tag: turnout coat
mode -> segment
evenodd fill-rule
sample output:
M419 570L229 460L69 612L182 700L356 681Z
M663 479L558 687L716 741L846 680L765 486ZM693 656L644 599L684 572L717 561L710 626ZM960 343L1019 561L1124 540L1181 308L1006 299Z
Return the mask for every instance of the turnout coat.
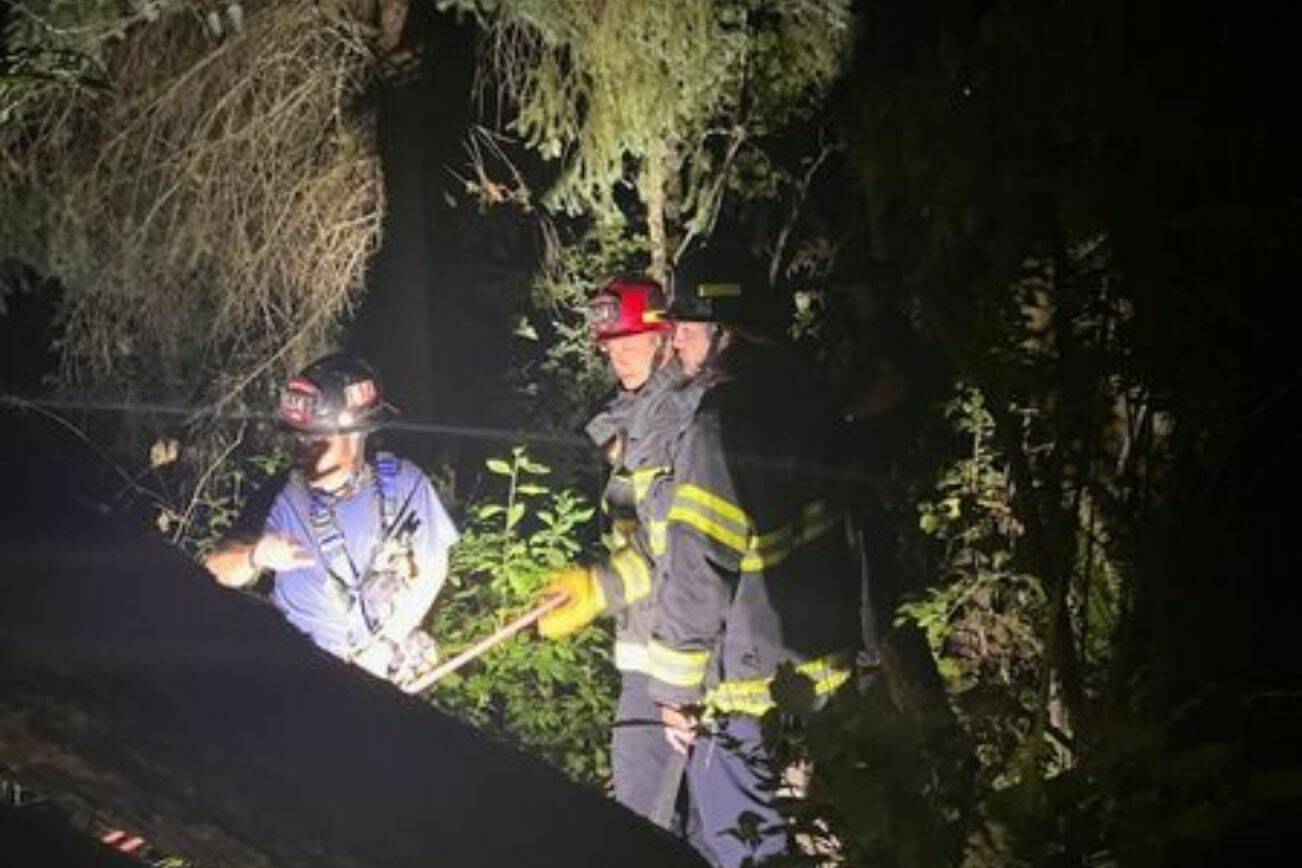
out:
M760 716L773 707L774 678L785 669L794 694L814 701L849 680L859 639L860 577L845 518L835 501L835 475L824 455L815 413L803 411L794 391L773 389L773 379L754 373L736 378L717 375L684 430L677 450L665 517L665 545L647 649L652 698L663 702L706 705L713 712Z

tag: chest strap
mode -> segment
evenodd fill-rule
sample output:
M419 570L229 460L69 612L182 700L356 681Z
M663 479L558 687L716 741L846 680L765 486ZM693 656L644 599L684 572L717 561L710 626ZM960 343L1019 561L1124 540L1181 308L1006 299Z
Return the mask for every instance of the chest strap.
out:
M327 572L339 590L351 597L355 596L355 589L365 572L354 563L349 555L344 534L335 516L334 509L337 499L307 485L309 502L309 525L316 544L323 557ZM378 540L386 534L397 512L397 481L399 462L391 453L378 453L373 461L371 477L375 499L378 506L380 522Z

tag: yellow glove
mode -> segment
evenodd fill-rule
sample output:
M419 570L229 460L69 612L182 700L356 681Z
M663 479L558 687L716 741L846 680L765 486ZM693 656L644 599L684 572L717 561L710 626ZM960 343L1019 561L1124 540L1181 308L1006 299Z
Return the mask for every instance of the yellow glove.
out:
M554 571L544 592L547 597L562 595L567 597L567 601L542 617L538 625L540 635L548 639L557 639L573 634L593 621L606 607L604 595L593 571L586 567L571 566Z

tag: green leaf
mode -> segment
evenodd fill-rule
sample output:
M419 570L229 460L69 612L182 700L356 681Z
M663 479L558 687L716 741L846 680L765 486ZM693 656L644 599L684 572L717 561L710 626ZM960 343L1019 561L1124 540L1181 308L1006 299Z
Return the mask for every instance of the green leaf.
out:
M499 504L486 504L477 508L475 513L478 518L483 519L487 519L499 514L505 512L505 507Z
M492 472L501 475L509 476L513 475L510 465L506 462L500 459L489 459L486 463L487 468Z
M526 472L539 475L544 475L550 473L550 467L533 461L522 455L520 458L520 469Z
M521 503L516 503L511 505L508 513L506 525L509 530L517 524L524 514L524 505Z
M529 483L523 483L517 487L516 491L521 494L526 495L539 495L547 493L549 489L540 485Z
M512 591L517 595L524 596L530 589L530 577L528 574L518 570L512 570L508 572L507 579Z

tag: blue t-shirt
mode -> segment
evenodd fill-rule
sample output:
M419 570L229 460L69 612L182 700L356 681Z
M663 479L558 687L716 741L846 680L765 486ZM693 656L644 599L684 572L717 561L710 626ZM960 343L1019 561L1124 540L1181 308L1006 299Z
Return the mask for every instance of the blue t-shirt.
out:
M311 497L304 484L292 475L273 502L262 530L294 538L317 562L311 567L276 572L273 599L290 622L312 638L319 647L343 657L370 644L372 636L356 598L357 585L365 575L384 532L379 491L372 476L362 481L350 495L327 502L354 570L345 563L333 579L330 572L331 562L322 552L311 524ZM399 642L419 624L432 604L446 577L448 548L457 541L459 535L427 477L412 463L400 459L392 484L395 511L413 512L419 521L411 540L417 570L415 581L395 599L395 612L385 623L379 635Z

